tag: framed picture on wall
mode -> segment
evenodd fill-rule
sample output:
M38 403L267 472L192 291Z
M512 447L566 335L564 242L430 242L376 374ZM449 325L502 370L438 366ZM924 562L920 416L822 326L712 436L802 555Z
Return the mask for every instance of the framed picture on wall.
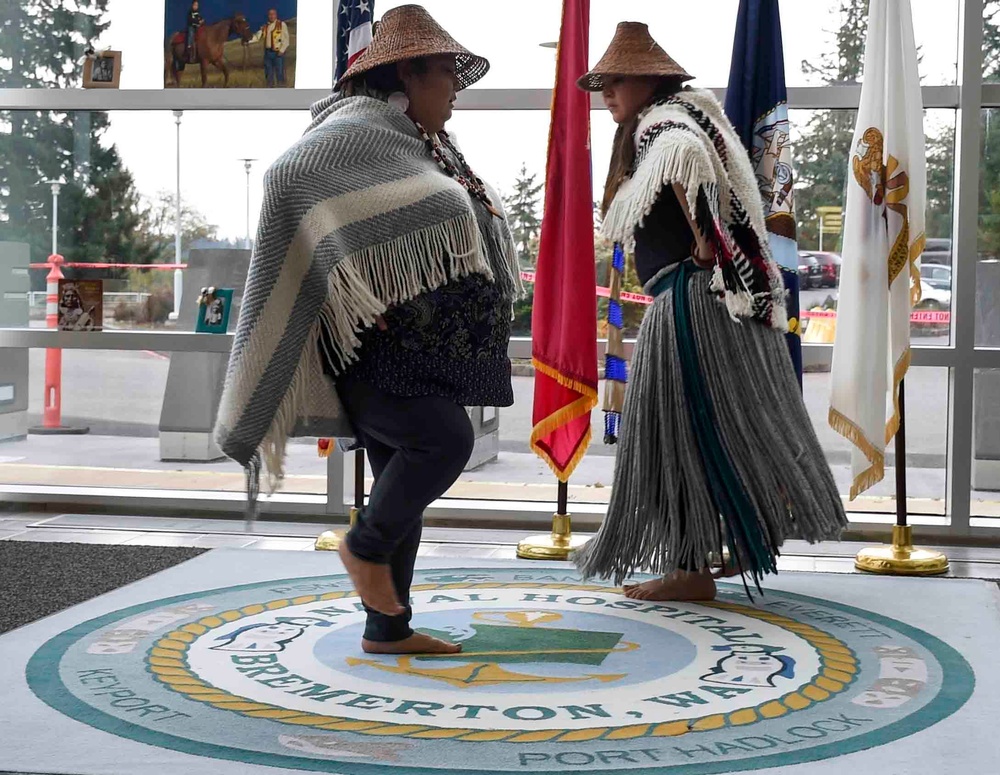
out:
M58 316L57 321L59 330L68 331L103 331L103 280L79 280L59 279L58 284Z
M164 40L166 45L164 88L294 88L297 56L297 0L164 0Z
M83 82L84 88L108 88L115 89L119 88L119 84L121 72L122 53L118 51L105 51L86 58L84 62Z
M233 289L217 288L203 288L198 300L198 313L196 325L196 332L222 334L227 333L233 297Z

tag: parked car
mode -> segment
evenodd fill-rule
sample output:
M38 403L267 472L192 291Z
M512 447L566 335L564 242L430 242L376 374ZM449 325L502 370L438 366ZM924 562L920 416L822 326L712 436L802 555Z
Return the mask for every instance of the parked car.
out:
M927 284L936 289L941 290L951 291L952 283L952 267L938 264L922 264L921 269L921 277Z
M952 243L951 239L943 238L930 238L926 240L926 245L921 257L921 263L925 265L933 264L938 265L951 266L951 261Z
M841 266L841 257L838 253L829 252L809 251L809 253L816 261L819 268L819 272L813 283L813 287L824 287L833 288L839 286Z
M821 277L821 269L819 264L815 257L809 253L800 251L798 254L798 273L800 289L807 289L819 286Z
M949 310L951 309L952 294L950 289L946 290L937 288L930 284L926 279L921 279L921 300L915 305L915 309L936 311Z
M919 311L934 312L949 312L951 308L952 298L951 290L937 288L922 279L921 284L921 300L915 305L914 309ZM912 324L914 332L920 332L925 335L933 335L945 333L950 329L950 323L944 320L935 320L933 321L923 321Z

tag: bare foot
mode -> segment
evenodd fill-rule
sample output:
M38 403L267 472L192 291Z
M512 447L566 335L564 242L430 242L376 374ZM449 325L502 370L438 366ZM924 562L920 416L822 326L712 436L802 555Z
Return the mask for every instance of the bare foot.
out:
M351 553L345 541L341 541L338 551L341 559L361 599L368 607L388 616L396 616L405 612L405 608L399 602L392 579L390 566L378 564L362 560Z
M378 642L362 639L362 647L365 652L371 654L448 654L459 653L462 649L461 645L448 642L416 631L413 635L401 641L385 642Z
M624 587L624 594L631 599L662 601L709 601L715 599L717 590L711 571L691 572L679 570L666 577L652 580L640 584Z

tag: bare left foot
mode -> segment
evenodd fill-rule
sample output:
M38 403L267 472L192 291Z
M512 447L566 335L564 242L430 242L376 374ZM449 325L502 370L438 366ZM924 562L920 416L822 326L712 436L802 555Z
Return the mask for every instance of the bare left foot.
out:
M459 653L462 649L461 645L448 642L416 631L413 635L401 641L381 642L362 640L362 647L365 652L371 654L448 654Z
M623 586L623 592L625 596L629 598L642 600L649 599L649 595L654 594L663 587L664 581L662 577L637 584L627 585Z
M712 572L707 569L699 572L691 572L679 570L666 577L645 582L641 584L624 587L624 595L633 599L659 601L710 601L716 598L717 589Z

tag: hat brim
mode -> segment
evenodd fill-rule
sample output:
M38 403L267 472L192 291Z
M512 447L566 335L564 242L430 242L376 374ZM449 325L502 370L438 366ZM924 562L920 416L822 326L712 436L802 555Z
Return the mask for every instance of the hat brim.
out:
M380 57L377 61L366 62L365 54L361 56L345 73L337 83L335 89L340 91L344 84L353 79L361 76L379 67L411 60L439 56L455 55L456 60L455 65L459 91L466 89L483 78L489 72L490 64L486 58L471 53L466 50L456 51L446 51L424 52L413 55L402 53L397 56Z
M692 81L695 77L685 72L655 73L616 73L591 71L578 79L576 83L580 89L590 92L599 92L604 90L606 79L632 77L654 77L662 79L673 79L681 82Z

